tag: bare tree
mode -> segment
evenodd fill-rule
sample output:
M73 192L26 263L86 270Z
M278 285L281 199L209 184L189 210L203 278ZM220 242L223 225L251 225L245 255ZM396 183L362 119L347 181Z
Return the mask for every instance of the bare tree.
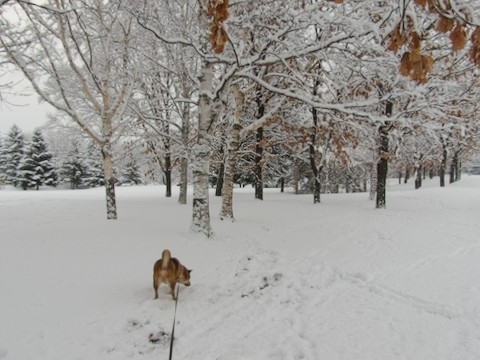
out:
M130 59L131 46L134 39L134 27L131 19L121 12L121 0L105 3L91 0L79 1L58 1L52 0L40 7L20 2L16 7L18 18L13 20L7 18L0 32L0 40L11 61L20 69L42 99L67 116L86 134L94 141L101 151L103 158L103 167L106 190L107 219L117 219L117 214L112 147L121 134L123 117L133 88L134 71Z

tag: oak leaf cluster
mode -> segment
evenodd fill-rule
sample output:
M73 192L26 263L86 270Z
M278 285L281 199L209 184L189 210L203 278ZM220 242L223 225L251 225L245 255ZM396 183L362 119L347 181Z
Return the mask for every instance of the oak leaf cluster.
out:
M208 0L207 7L207 15L212 18L211 22L209 24L210 34L209 38L212 48L215 53L222 53L228 40L228 35L226 31L224 25L224 21L229 17L228 8L228 0Z
M400 65L400 73L404 76L409 77L419 83L426 83L433 66L434 60L430 54L423 53L421 47L421 36L412 25L413 21L407 14L404 20L398 23L389 34L387 38L388 42L386 47L392 52L396 53L407 44L408 49L402 54ZM451 42L451 48L453 52L458 52L465 48L468 42L467 29L467 23L462 19L451 16L439 10L439 0L419 0L414 0L417 5L438 17L435 27L436 31L447 34ZM480 66L480 28L476 27L471 36L471 43L469 51L469 58L478 66ZM442 10L451 10L449 1L442 0L443 2Z

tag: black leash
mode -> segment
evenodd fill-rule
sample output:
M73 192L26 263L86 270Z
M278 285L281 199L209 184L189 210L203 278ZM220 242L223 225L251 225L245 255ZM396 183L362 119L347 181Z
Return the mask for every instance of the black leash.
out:
M176 296L175 305L174 316L172 329L171 333L170 350L169 356L169 360L172 360L173 352L174 335L176 319L177 305L178 304L179 290L180 287L177 283L177 292Z

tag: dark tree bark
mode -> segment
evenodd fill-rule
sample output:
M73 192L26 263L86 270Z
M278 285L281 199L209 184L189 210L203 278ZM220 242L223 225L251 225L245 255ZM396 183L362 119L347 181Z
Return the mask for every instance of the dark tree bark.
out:
M215 192L215 196L222 196L222 193L224 181L225 165L223 161L219 167L217 179Z
M447 157L448 155L445 143L443 146L443 156L440 168L440 174L439 172L440 178L440 186L443 187L445 186L445 180L447 161Z
M256 139L256 145L255 168L254 175L255 179L255 199L263 200L263 149L263 127L257 128Z
M316 141L316 136L318 125L318 113L316 108L312 108L312 118L313 124L310 135L309 154L310 166L314 176L313 194L314 196L314 204L321 203L321 184L320 177L323 166L317 166L316 161L316 153L317 151L315 147ZM319 82L320 81L316 80L314 85L313 92L314 97L317 93L317 87L319 86Z
M384 125L380 126L379 131L380 138L379 141L380 142L379 147L379 160L377 164L377 179L376 208L378 209L382 208L386 208L386 185L388 169L389 136L388 135L390 127L390 123L386 122ZM385 115L389 117L392 115L393 108L393 104L391 101L387 101L385 111Z
M167 152L164 159L165 163L165 177L166 193L166 197L171 197L172 195L172 168L171 157L170 152Z
M458 181L460 177L460 167L459 162L460 164L459 157L459 151L455 151L454 154L450 169L450 183L452 183Z
M422 165L419 165L417 169L415 183L415 189L419 189L422 185Z

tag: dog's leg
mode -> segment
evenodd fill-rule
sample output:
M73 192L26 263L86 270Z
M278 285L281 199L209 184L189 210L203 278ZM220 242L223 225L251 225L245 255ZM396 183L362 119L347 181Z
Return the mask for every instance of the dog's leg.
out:
M155 295L154 299L157 299L158 297L158 290L159 284L158 279L154 274L153 281L153 285L155 293Z
M170 281L170 289L171 289L170 293L173 299L173 300L177 300L176 299L175 293L176 281L172 281L171 283Z

